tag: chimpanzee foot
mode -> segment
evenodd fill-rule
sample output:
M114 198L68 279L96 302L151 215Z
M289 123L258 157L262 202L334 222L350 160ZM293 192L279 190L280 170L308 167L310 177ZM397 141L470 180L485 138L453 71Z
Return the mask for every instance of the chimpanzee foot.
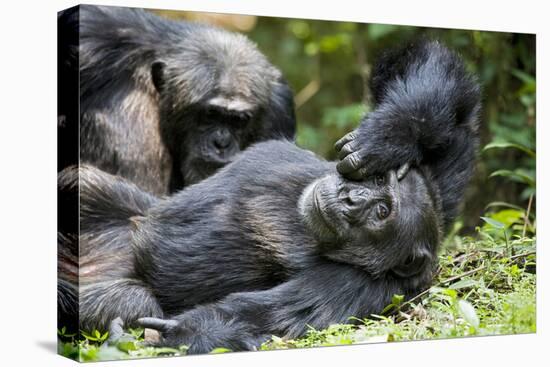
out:
M121 317L118 317L111 321L109 328L109 336L106 342L107 343L113 345L119 342L122 337L124 334L124 322Z

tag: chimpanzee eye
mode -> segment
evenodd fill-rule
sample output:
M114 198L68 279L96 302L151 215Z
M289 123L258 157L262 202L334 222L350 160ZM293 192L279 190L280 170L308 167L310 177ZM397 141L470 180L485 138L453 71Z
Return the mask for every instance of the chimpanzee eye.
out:
M217 118L219 114L217 109L212 107L211 107L206 110L206 117L211 120L215 119Z
M239 115L234 115L228 118L227 121L235 128L245 128L248 124L250 120L249 116L245 114L237 114Z
M241 124L246 124L251 120L252 116L250 113L244 112L245 113L241 113L238 115L238 119L239 119Z
M376 212L378 219L382 220L388 217L390 213L390 210L388 206L384 203L380 203L377 205Z
M385 185L386 181L385 175L384 175L378 174L380 175L376 175L373 180L374 182L377 186L381 186Z

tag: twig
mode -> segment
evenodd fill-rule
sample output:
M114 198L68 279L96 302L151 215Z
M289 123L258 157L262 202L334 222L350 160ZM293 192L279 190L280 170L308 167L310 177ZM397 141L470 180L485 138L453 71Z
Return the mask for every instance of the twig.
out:
M357 59L357 63L361 77L363 85L363 97L362 101L366 104L370 104L371 102L370 89L368 85L369 81L370 71L370 67L368 63L367 46L365 40L368 39L368 29L366 24L358 24L358 32L356 32L353 39L354 47L356 51Z
M315 78L308 83L295 97L294 102L295 100L296 109L300 108L305 103L319 91L320 87L320 82L318 78Z
M533 198L533 194L531 194L529 198L529 200L527 210L524 219L524 224L522 233L522 237L525 237L525 235L528 223L530 222L529 220L529 216L531 208Z
M515 259L528 256L534 254L536 254L536 250L532 250L525 253L515 255L510 257L511 260L515 260Z
M437 285L441 285L452 282L475 273L488 267L486 266L488 265L483 265L479 267L468 271L458 275L452 277L442 281Z
M294 98L295 109L297 110L301 107L310 99L320 90L321 83L320 64L320 58L318 54L314 58L315 63L314 64L313 77L308 84L297 93Z

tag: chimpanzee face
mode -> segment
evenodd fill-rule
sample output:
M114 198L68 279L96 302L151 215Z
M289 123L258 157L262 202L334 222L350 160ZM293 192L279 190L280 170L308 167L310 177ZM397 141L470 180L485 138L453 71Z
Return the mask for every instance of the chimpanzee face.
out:
M408 170L389 171L386 175L379 175L360 182L347 180L336 174L326 176L314 182L305 189L300 200L299 207L307 227L319 242L322 254L333 260L353 264L361 267L374 275L379 275L390 272L399 277L413 277L431 268L435 259L435 253L440 237L440 221L433 196L421 171L415 168Z
M144 79L150 78L159 101L159 125L164 143L167 147L173 164L172 190L201 181L232 160L237 153L253 143L271 138L292 138L295 129L293 95L281 74L251 43L244 42L240 36L234 39L214 31L204 33L198 44L186 39L181 48L176 47L166 54L159 54Z
M236 99L213 98L206 104L196 107L191 113L187 115L183 124L194 127L192 129L186 128L181 140L180 153L180 169L185 185L196 183L211 175L217 170L232 161L236 154L240 152L253 142L258 140L257 136L261 123L260 112L251 105L243 101Z

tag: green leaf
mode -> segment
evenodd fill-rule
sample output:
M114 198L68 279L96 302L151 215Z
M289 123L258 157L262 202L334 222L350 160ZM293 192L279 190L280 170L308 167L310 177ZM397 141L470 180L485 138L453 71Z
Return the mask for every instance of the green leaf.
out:
M506 226L502 223L498 221L491 218L485 217L479 217L488 224L495 228L500 229L504 229L505 227Z
M491 219L492 219L501 223L507 228L514 224L519 222L523 223L525 212L522 210L508 209L504 209L490 215Z
M498 142L492 142L486 145L483 149L483 151L485 151L493 149L497 149L514 148L524 152L530 156L534 158L536 157L536 153L532 150L522 145L514 143L506 142L500 142L496 141Z
M457 294L456 290L452 289L445 289L441 292L444 294L452 298L453 300L457 298Z
M390 311L393 310L396 306L396 305L392 303L388 305L382 310L381 314L382 312L382 314L386 314Z
M508 269L509 274L513 276L517 276L521 274L521 272L517 264L511 265Z
M400 295L394 294L392 298L392 304L398 306L402 303L404 299L404 295Z
M225 348L215 348L209 353L212 354L220 354L230 352L232 352L232 350Z
M94 337L94 336L87 333L83 331L81 331L82 336L84 336L84 338L91 341L95 341L98 339Z
M507 177L512 179L515 181L523 183L528 185L534 187L536 183L534 178L523 172L517 171L519 170L514 171L506 170L502 169L504 170L498 170L494 172L489 176L490 178L499 176L503 177Z
M133 341L125 341L117 343L117 348L122 351L126 352L130 351L134 351L138 349L135 342Z
M536 79L532 75L525 73L525 72L518 69L514 69L510 71L513 75L522 81L527 84L534 84L536 83Z
M512 204L510 203L498 201L496 201L488 204L485 208L486 209L488 209L494 207L506 207L515 209L521 211L523 211L523 208L517 205Z
M100 340L103 341L107 339L109 335L109 331L106 331L102 336L101 334Z
M470 288L478 285L478 281L477 281L473 279L463 279L449 286L450 289L454 289L455 290L465 288Z
M476 312L475 308L467 301L462 299L458 301L458 311L461 316L472 326L476 328L480 327L479 326L479 319Z

